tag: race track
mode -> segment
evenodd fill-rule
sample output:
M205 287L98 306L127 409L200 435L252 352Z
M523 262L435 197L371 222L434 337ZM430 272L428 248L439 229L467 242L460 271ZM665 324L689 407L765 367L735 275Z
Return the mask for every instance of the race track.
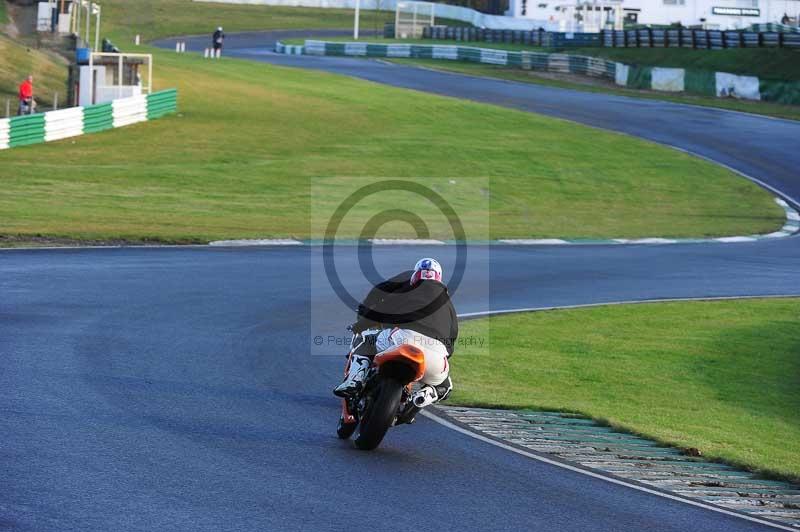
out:
M333 298L329 292L310 289L326 282L312 266L319 259L320 247L233 249L200 248L0 251L0 434L0 528L15 530L466 530L758 530L765 526L633 490L534 461L472 439L427 420L391 431L378 453L363 453L334 437L339 406L329 391L340 377L343 349L332 347L327 356L311 355L311 337L340 331L350 317L331 311L311 322L311 309L327 309ZM472 260L486 262L490 277L468 276L454 298L460 313L485 310L488 304L477 286L488 286L492 309L676 297L799 294L800 239L735 244L648 246L518 247L475 248ZM699 152L751 174L795 198L800 196L800 178L791 171L800 161L788 134L799 139L800 124L700 108L662 103L472 78L353 59L282 57L257 50L244 38L241 56L352 74L400 86L408 86L559 115L611 129L623 129ZM420 256L439 253L441 248L387 247L374 250L378 270L386 273L408 267ZM357 268L355 256L344 254L342 266ZM698 125L682 135L678 120ZM660 117L643 132L646 117ZM745 130L758 132L758 139L741 136Z

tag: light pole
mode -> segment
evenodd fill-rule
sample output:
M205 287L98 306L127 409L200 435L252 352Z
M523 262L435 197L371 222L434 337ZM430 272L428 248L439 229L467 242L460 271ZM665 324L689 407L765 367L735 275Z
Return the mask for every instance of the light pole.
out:
M356 0L355 12L354 19L354 29L353 34L354 40L358 40L359 36L359 27L360 5L360 0Z

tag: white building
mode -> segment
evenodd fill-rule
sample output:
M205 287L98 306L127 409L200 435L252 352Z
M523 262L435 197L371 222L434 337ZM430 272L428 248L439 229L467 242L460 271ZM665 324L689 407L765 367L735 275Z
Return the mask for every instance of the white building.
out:
M755 23L781 22L785 14L796 24L800 13L800 0L578 0L568 3L563 0L510 0L508 15L518 17L547 21L549 26L557 25L561 31L592 32L602 29L621 29L621 21L650 25L667 25L680 22L683 26L725 30L745 28Z

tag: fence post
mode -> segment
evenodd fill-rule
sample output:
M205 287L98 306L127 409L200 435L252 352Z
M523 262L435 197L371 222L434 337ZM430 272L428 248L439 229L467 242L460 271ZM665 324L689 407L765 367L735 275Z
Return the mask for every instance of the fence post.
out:
M7 98L6 101L6 108L5 112L6 118L9 118L10 116L10 99Z
M784 33L782 32L778 32L778 46L782 48L783 46L784 48Z
M53 106L53 111L58 110L58 92L54 93Z
M722 48L725 49L728 47L727 44L727 32L725 31L721 31L720 34L721 34L721 38Z

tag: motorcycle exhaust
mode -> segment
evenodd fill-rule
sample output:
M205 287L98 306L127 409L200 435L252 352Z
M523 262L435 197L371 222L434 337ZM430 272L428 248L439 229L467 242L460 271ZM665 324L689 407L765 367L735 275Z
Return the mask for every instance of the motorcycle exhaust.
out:
M412 401L415 406L419 408L423 408L431 404L435 401L437 397L435 392L432 388L426 387L419 391L414 394Z

